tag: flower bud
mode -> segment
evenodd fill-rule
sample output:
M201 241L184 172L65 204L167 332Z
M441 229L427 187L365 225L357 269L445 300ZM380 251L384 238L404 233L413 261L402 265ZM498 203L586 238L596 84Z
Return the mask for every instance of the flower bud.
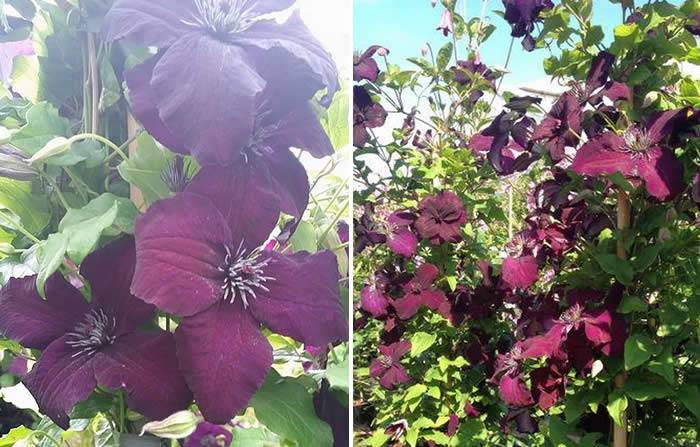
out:
M384 57L388 55L389 54L389 50L384 47L379 47L377 50L377 55Z
M188 410L184 410L173 414L162 420L150 422L144 425L140 434L141 435L147 432L161 438L170 439L179 439L184 438L190 435L196 430L199 420L195 414Z
M37 152L29 159L29 164L36 164L54 156L59 155L66 151L70 148L70 144L69 140L64 137L55 137L48 142Z
M38 174L34 168L30 166L26 156L20 152L9 147L0 147L0 177L4 177L16 180L30 180Z

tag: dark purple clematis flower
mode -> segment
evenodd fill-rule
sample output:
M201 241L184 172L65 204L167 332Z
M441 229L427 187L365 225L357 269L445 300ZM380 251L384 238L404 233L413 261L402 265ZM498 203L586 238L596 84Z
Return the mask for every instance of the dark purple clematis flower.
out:
M225 447L230 446L233 439L233 436L231 432L223 427L221 426L204 421L199 423L194 433L189 436L182 447Z
M502 432L506 433L510 433L510 425L515 421L516 429L517 434L532 434L538 432L538 425L536 421L532 416L529 409L525 408L511 408L500 424Z
M514 288L526 289L536 282L539 276L538 271L538 264L536 259L532 256L524 256L516 258L510 256L504 260L502 265L501 278L509 287Z
M535 47L535 41L532 35L535 27L535 23L540 20L539 16L542 11L551 9L555 6L551 0L503 0L505 11L504 19L511 25L511 36L516 37L523 37L522 44L523 48L527 51L532 51Z
M694 202L698 205L700 205L700 172L696 172L693 176L692 182L691 197Z
M451 68L451 70L454 75L454 81L462 85L472 84L472 81L479 78L484 79L490 86L495 88L495 83L493 82L497 79L498 75L482 62L478 53L474 53L466 60L461 60L457 61L457 66Z
M371 82L376 82L379 74L379 69L377 64L373 57L377 51L382 50L388 55L389 51L383 47L378 45L374 45L369 47L366 51L360 54L355 54L353 60L353 81L369 80Z
M538 405L542 410L546 411L560 401L565 394L567 381L566 369L559 361L549 361L547 365L533 370L530 374L532 385L532 394Z
M179 364L205 418L213 423L224 423L246 404L262 383L272 363L272 348L261 331L261 323L274 332L292 337L306 344L324 345L347 337L347 324L338 296L338 270L335 255L327 250L313 254L302 252L289 255L260 249L276 224L279 212L269 206L263 192L249 187L241 188L236 177L210 175L205 178L197 176L185 192L154 204L135 223L137 266L131 289L136 296L182 318L175 334Z
M447 36L454 31L453 15L449 9L445 9L442 14L436 30L442 31L443 35Z
M467 401L464 408L465 413L468 418L478 418L481 414L481 413L477 408L473 406L471 402Z
M403 211L395 211L384 218L380 225L383 227L382 232L385 234L387 247L393 252L404 257L409 257L413 255L417 247L418 241L416 235L412 232L411 227L416 218L412 213Z
M619 172L629 179L635 181L643 181L649 194L659 200L670 200L683 190L683 167L670 148L664 145L663 140L677 130L696 124L698 117L690 107L657 113L651 116L644 126L631 127L621 136L611 132L606 132L590 140L579 149L571 167L576 173L594 176Z
M408 429L408 422L404 419L400 419L389 424L385 430L385 434L390 436L391 441L398 441Z
M384 292L385 285L380 282L381 280L379 276L376 276L374 282L364 287L361 292L361 308L376 318L386 316L390 303Z
M221 0L117 0L106 15L102 31L105 40L110 41L126 38L143 45L160 48L159 53L126 75L134 115L155 138L171 149L191 153L202 163L223 162L247 143L254 132L256 113L264 92L269 93L276 101L275 109L297 106L306 102L320 89L327 89L321 104L328 106L339 85L336 67L331 57L311 34L296 10L283 24L272 18L261 17L290 7L294 0L263 0L259 1Z
M409 381L410 379L404 368L400 363L400 359L411 349L411 342L407 340L403 340L389 345L380 345L379 350L381 355L372 361L369 368L371 377L378 378L381 386L386 389L393 389L398 385Z
M565 147L576 147L579 141L582 127L581 121L582 117L582 111L577 99L573 94L568 92L561 95L550 111L540 124L535 128L532 134L531 139L535 141L543 140L546 148L554 162L560 162L565 156Z
M370 135L367 128L375 128L383 126L386 120L387 113L381 104L373 102L372 98L364 87L360 86L354 86L353 91L353 122L353 145L357 147L363 147L370 139Z
M462 225L466 223L466 213L461 199L455 194L449 191L443 191L435 195L426 197L419 203L419 216L414 225L421 238L425 240L429 240L432 244L437 245L446 242L458 242L462 240L461 231Z
M8 367L7 371L10 373L20 377L25 375L28 371L28 363L26 358L22 357L13 357Z
M153 318L156 308L137 299L128 292L134 270L134 243L130 238L124 238L89 255L81 265L80 272L91 283L93 296L90 303L59 274L52 275L46 285L46 301L39 296L35 287L35 277L12 278L0 293L0 331L28 348L44 350L41 357L23 381L37 401L42 412L63 428L68 428L70 410L79 402L88 398L98 385L110 389L126 388L128 405L149 418L161 419L188 406L192 397L178 368L172 334L159 330L147 332L137 329Z
M378 230L378 226L375 222L373 208L369 205L365 205L362 215L359 218L355 218L353 227L355 235L354 244L354 250L355 254L361 253L365 248L381 244L386 242L386 236Z
M436 288L433 284L439 275L439 271L434 265L426 263L417 268L415 276L407 283L403 287L404 297L393 301L393 305L399 317L404 320L413 317L423 305L433 310L437 310L448 301L441 289Z
M518 408L532 405L534 402L532 395L525 382L522 371L521 363L524 358L523 355L524 347L522 343L516 343L507 354L499 354L496 359L495 372L490 382L498 384L499 394L501 400L511 407Z
M447 432L446 432L449 437L451 437L455 435L459 427L459 418L456 414L452 413L449 417L447 428Z

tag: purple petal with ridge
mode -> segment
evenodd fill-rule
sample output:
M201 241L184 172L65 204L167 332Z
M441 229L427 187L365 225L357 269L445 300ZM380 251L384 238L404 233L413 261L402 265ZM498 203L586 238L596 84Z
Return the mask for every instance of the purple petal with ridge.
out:
M183 316L192 315L209 307L222 297L223 273L217 269L223 264L225 253L224 244L231 245L231 233L224 218L207 198L189 193L181 193L173 198L162 200L152 205L146 213L137 218L135 227L136 243L136 267L131 289L132 293L147 303L151 303L168 312Z
M95 374L98 384L113 390L124 388L127 392L127 402L129 407L151 419L159 420L186 408L192 400L192 395L187 386L183 376L178 369L174 338L171 333L163 331L155 332L134 332L118 338L115 343L100 352L94 364Z
M60 337L78 323L89 309L88 304L77 289L73 288L60 274L56 273L50 277L46 283L46 300L41 298L36 289L36 277L12 278L0 291L0 331L3 335L16 341L26 347L34 349L44 349L54 340Z
M369 313L376 318L386 315L389 302L382 292L373 284L364 287L361 292L361 308Z
M94 376L93 369L95 358L87 358L83 356L73 357L75 351L67 346L65 337L60 337L51 343L43 352L39 360L22 380L36 400L42 413L51 418L56 424L65 429L69 427L69 419L68 414L77 403L88 398L93 391L97 384Z
M638 175L645 182L645 186L650 195L662 201L672 199L682 192L684 188L683 177L683 164L679 161L671 150L665 148L655 147L650 149L645 153L645 157L638 162Z
M264 270L265 275L273 278L264 284L269 290L256 289L257 298L252 299L249 310L256 319L274 332L291 337L306 344L321 345L348 339L348 325L340 302L338 284L339 277L336 258L331 251L322 251L314 254L303 252L287 255L274 252L270 253L270 263Z
M517 258L509 257L504 260L502 266L501 275L504 282L513 288L527 289L536 282L539 276L537 260L531 256L523 256Z
M510 406L516 408L529 406L534 403L531 392L527 388L525 383L520 375L504 374L500 380L499 385L499 395L504 402Z
M410 229L406 228L400 228L386 236L387 238L386 244L390 250L399 255L406 257L412 256L415 252L418 242L416 235L412 233Z
M272 364L272 348L267 340L262 334L258 323L249 312L244 310L242 304L239 300L231 304L220 301L206 310L193 316L183 318L175 333L178 360L187 382L205 419L210 422L222 424L229 422L237 412L244 408L262 384Z
M160 117L170 131L202 165L213 164L228 164L235 160L252 135L257 97L267 85L254 68L244 49L214 39L205 34L191 33L179 39L166 51L154 67L151 83Z

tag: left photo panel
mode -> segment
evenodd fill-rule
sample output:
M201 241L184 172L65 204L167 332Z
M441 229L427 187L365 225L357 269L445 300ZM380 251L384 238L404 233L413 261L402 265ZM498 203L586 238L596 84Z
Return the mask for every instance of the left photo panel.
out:
M0 371L0 446L341 447L349 445L350 346L349 341L349 245L351 153L350 138L352 0L0 0Z

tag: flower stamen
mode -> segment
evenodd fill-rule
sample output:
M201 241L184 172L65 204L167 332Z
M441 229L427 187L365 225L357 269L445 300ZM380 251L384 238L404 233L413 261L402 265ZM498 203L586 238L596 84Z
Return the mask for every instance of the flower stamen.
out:
M84 320L73 329L73 331L67 333L66 344L70 347L79 350L71 356L76 357L85 354L92 355L103 347L113 344L116 339L114 332L116 328L116 319L107 315L103 309L94 309L86 315Z
M224 260L224 265L218 269L225 274L224 282L221 288L223 291L223 300L233 304L239 295L246 309L249 304L249 299L257 299L256 290L260 289L269 292L269 288L264 284L275 279L272 277L266 276L264 270L272 260L270 259L259 260L262 251L259 248L248 252L242 241L234 254L228 246L225 246L226 256Z

